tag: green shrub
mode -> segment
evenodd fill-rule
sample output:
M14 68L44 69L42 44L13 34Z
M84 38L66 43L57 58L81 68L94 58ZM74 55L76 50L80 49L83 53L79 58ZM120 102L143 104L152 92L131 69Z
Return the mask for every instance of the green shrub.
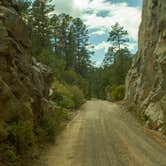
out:
M60 102L60 106L62 106L64 108L71 109L75 108L75 104L73 100L72 99L72 95L70 99L69 96L63 96L62 100Z
M15 151L14 147L11 146L6 143L1 143L0 146L0 156L2 160L9 162L16 162L19 158L17 154L16 153L16 149Z
M8 136L7 125L5 122L1 121L0 122L0 141L6 140Z
M40 126L39 126L35 129L35 133L37 137L39 143L43 143L47 138L48 132L47 134L46 128L45 130L43 125L41 128L41 124L42 124L41 122ZM42 127L43 127L43 128L42 129Z
M11 149L10 149L6 151L5 154L5 155L8 160L8 161L12 162L16 162L18 159L18 157L15 151Z
M56 110L49 111L44 113L44 114L41 120L39 128L37 129L37 133L39 140L43 140L42 141L46 140L50 141L54 141L54 139L56 135L59 131L60 129L60 125L63 118L63 111L59 109L54 109Z
M84 99L84 95L82 91L81 92L81 88L80 90L77 86L70 86L69 89L72 95L73 103L74 101L75 108L78 108L82 103L83 105Z
M68 71L65 71L63 75L63 80L68 84L78 84L80 76L74 71L72 70Z
M66 86L68 85L63 84L56 80L55 79L53 86L53 92L54 90L52 97L55 102L60 106L64 108L71 109L73 109L75 106L73 101L72 98L73 97L68 87Z
M54 91L52 96L54 101L60 106L64 108L71 109L78 108L84 101L84 95L82 91L78 86L74 85L63 84L56 80L55 81L53 87L53 91Z
M25 121L19 120L18 122L13 124L10 128L11 139L15 145L18 153L21 153L31 149L35 143L35 138L33 130L33 122L29 121Z
M89 88L91 88L89 83L85 78L84 80L81 76L80 78L77 86L79 87L82 92L83 92L84 96L85 97L89 99L91 98L91 89Z
M125 86L124 85L120 85L115 87L112 89L111 96L111 98L116 101L123 100L124 99L125 91Z

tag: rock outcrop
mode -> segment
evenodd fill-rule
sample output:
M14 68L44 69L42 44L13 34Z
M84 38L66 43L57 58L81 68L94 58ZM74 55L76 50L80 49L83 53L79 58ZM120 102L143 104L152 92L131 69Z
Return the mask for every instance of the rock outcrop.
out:
M160 130L163 130L163 126L165 125L166 121L166 0L144 0L143 7L142 22L140 27L139 36L139 46L138 51L133 61L132 66L128 74L126 81L126 99L131 103L135 103L138 107L140 112L145 118L147 122L152 124L153 128Z
M30 46L31 44L28 36L28 32L27 27L21 18L16 5L13 0L0 0L0 141L3 141L8 138L8 133L7 129L9 124L18 119L34 121L34 124L37 125L44 110L42 109L47 109L47 105L49 97L49 88L51 83L52 75L50 71L46 67L35 61L32 57L30 51Z

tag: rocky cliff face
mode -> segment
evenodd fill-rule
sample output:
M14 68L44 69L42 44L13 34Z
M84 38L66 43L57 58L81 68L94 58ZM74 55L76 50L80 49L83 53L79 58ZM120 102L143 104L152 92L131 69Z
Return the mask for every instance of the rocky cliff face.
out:
M0 0L0 141L3 141L8 138L8 134L7 128L10 123L19 119L25 120L27 119L33 121L37 125L44 110L47 106L49 95L49 89L51 81L51 74L46 67L38 63L31 57L30 48L30 42L28 36L27 28L25 24L20 17L19 13L15 4L13 0Z
M139 48L137 53L133 61L132 66L128 74L126 81L126 99L131 103L135 103L139 108L140 114L143 114L148 124L148 123L152 123L155 129L163 130L164 123L166 123L165 119L166 117L166 0L144 0L143 7L142 21L139 33Z

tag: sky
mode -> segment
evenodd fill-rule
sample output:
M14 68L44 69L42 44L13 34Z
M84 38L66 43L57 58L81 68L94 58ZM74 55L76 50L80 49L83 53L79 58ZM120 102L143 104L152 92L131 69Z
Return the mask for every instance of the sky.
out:
M94 47L94 52L95 52L91 59L98 66L101 64L105 54L110 44L111 43L107 42L108 36L111 29L111 26L115 24L117 22L122 26L128 31L130 40L129 44L129 48L133 54L137 51L138 35L138 31L141 20L141 16L142 0L54 0L53 2L55 6L55 11L57 14L61 13L65 13L69 14L74 17L80 17L84 22L86 24L89 31L90 41Z

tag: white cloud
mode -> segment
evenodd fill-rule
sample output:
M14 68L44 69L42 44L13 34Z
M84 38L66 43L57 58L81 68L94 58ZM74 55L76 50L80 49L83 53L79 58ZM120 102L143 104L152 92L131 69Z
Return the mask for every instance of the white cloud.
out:
M55 13L59 14L61 13L65 13L70 15L74 17L80 17L82 16L81 11L83 9L81 9L75 4L76 0L53 0L51 3L55 5Z
M102 8L96 8L92 9L92 8L90 9L94 11L92 14L85 14L84 13L83 18L89 29L97 29L99 30L104 28L105 29L110 30L112 25L113 25L117 22L119 22L120 25L124 26L127 30L129 34L130 38L137 40L138 32L139 25L141 20L141 10L137 8L127 6L127 4L125 3L121 3L117 4L109 5L108 4L103 2L103 6L100 7ZM109 11L109 13L106 17L98 16L96 13L96 11L99 12L103 10L104 8Z
M104 49L105 53L106 53L109 47L111 46L109 42L106 42L104 41L100 43L99 44L94 46L94 50L96 51L99 50Z
M97 30L89 34L92 35L103 35L107 33L103 30Z
M137 40L138 33L138 29L141 19L141 11L139 8L133 7L128 6L127 3L118 3L114 4L109 2L107 2L104 0L54 0L53 3L55 6L55 12L58 13L66 13L71 15L75 17L81 17L85 22L89 29L98 29L93 34L101 35L104 34L103 28L105 30L110 30L111 26L117 22L118 22L127 29L131 38ZM107 11L108 15L104 17L103 17L96 14L103 11ZM86 13L86 11L91 11L91 14Z
M74 0L73 3L74 7L79 9L82 10L87 9L90 2L89 0Z
M87 26L92 32L90 35L91 37L92 35L101 36L107 34L111 30L111 26L115 24L117 22L127 30L132 41L130 42L129 47L130 50L134 50L137 48L138 32L139 26L141 19L141 9L134 7L128 6L127 3L113 3L103 0L54 0L53 2L55 6L55 12L58 13L65 13L69 14L74 17L81 17ZM107 42L103 41L94 47L94 51L99 51L103 49L106 52L110 44ZM99 14L103 12L104 12L108 13L104 17Z

